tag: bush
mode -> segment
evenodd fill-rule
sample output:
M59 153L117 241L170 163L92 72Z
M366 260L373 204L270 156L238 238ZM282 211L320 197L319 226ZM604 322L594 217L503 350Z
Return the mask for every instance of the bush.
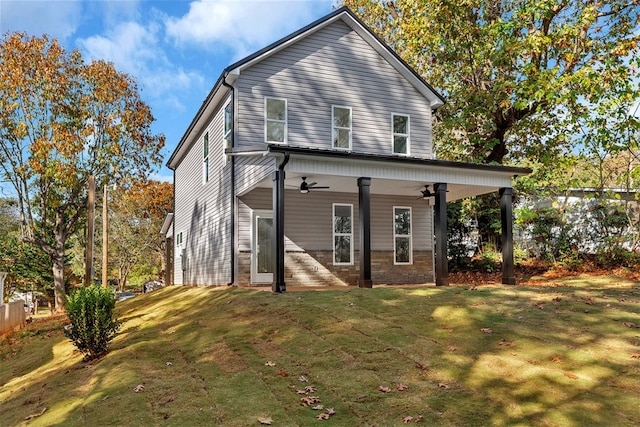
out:
M65 329L65 334L84 355L84 360L92 360L105 354L108 350L108 344L115 336L120 326L118 320L114 318L113 311L115 307L115 297L109 289L96 286L89 286L77 290L66 298L66 309L71 325Z

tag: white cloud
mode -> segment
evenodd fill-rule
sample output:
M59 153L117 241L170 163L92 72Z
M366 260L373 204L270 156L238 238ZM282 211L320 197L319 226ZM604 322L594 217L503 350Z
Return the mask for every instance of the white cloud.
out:
M212 50L221 46L232 48L235 52L235 57L238 58L265 46L283 36L312 22L321 10L329 11L333 2L329 0L301 1L236 0L196 0L190 4L190 8L187 14L179 18L169 17L165 20L167 35L181 44L194 43Z
M64 42L75 33L81 23L82 5L80 0L57 1L43 0L30 1L16 0L1 0L0 5L0 35L9 32L21 31L38 37L47 34Z
M135 77L142 89L149 92L152 96L157 97L171 91L188 89L194 84L201 84L203 79L198 73L186 71L170 62L158 40L160 26L152 22L146 26L136 22L123 22L108 30L104 35L98 35L78 40L79 45L83 48L89 59L103 59L113 62L118 70L123 71Z

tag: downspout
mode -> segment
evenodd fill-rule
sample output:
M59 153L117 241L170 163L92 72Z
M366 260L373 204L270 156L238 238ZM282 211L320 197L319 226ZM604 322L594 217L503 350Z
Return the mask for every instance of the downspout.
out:
M285 167L289 161L290 157L290 153L289 152L285 152L284 154L284 158L282 162L278 167L279 172L283 172Z
M227 285L232 287L235 283L235 259L236 239L235 226L236 222L235 215L236 217L235 206L235 156L230 156L231 165L230 169L231 179L230 212L231 210L231 234L230 257L230 265L231 269L230 280ZM231 124L232 122L231 137L231 148L235 148L235 129L236 131L235 120L236 116L235 111L235 90L233 86L229 85L226 81L227 74L226 72L222 79L223 86L229 88L231 92L231 99L230 103L232 108L232 117Z

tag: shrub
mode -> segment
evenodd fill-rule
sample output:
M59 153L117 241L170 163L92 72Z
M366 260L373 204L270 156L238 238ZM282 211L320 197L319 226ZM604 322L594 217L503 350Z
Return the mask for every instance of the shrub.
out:
M108 344L115 336L120 326L118 320L114 317L115 299L113 293L108 289L96 286L91 286L78 289L66 298L66 309L71 325L65 329L65 334L84 355L84 360L92 360L105 354L108 350Z

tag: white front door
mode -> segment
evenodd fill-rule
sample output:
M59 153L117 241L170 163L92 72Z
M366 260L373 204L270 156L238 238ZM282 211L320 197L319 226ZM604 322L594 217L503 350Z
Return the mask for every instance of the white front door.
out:
M273 266L274 262L273 243L273 235L272 231L273 225L273 216L272 211L254 211L252 225L252 245L251 268L251 282L258 284L273 283Z

